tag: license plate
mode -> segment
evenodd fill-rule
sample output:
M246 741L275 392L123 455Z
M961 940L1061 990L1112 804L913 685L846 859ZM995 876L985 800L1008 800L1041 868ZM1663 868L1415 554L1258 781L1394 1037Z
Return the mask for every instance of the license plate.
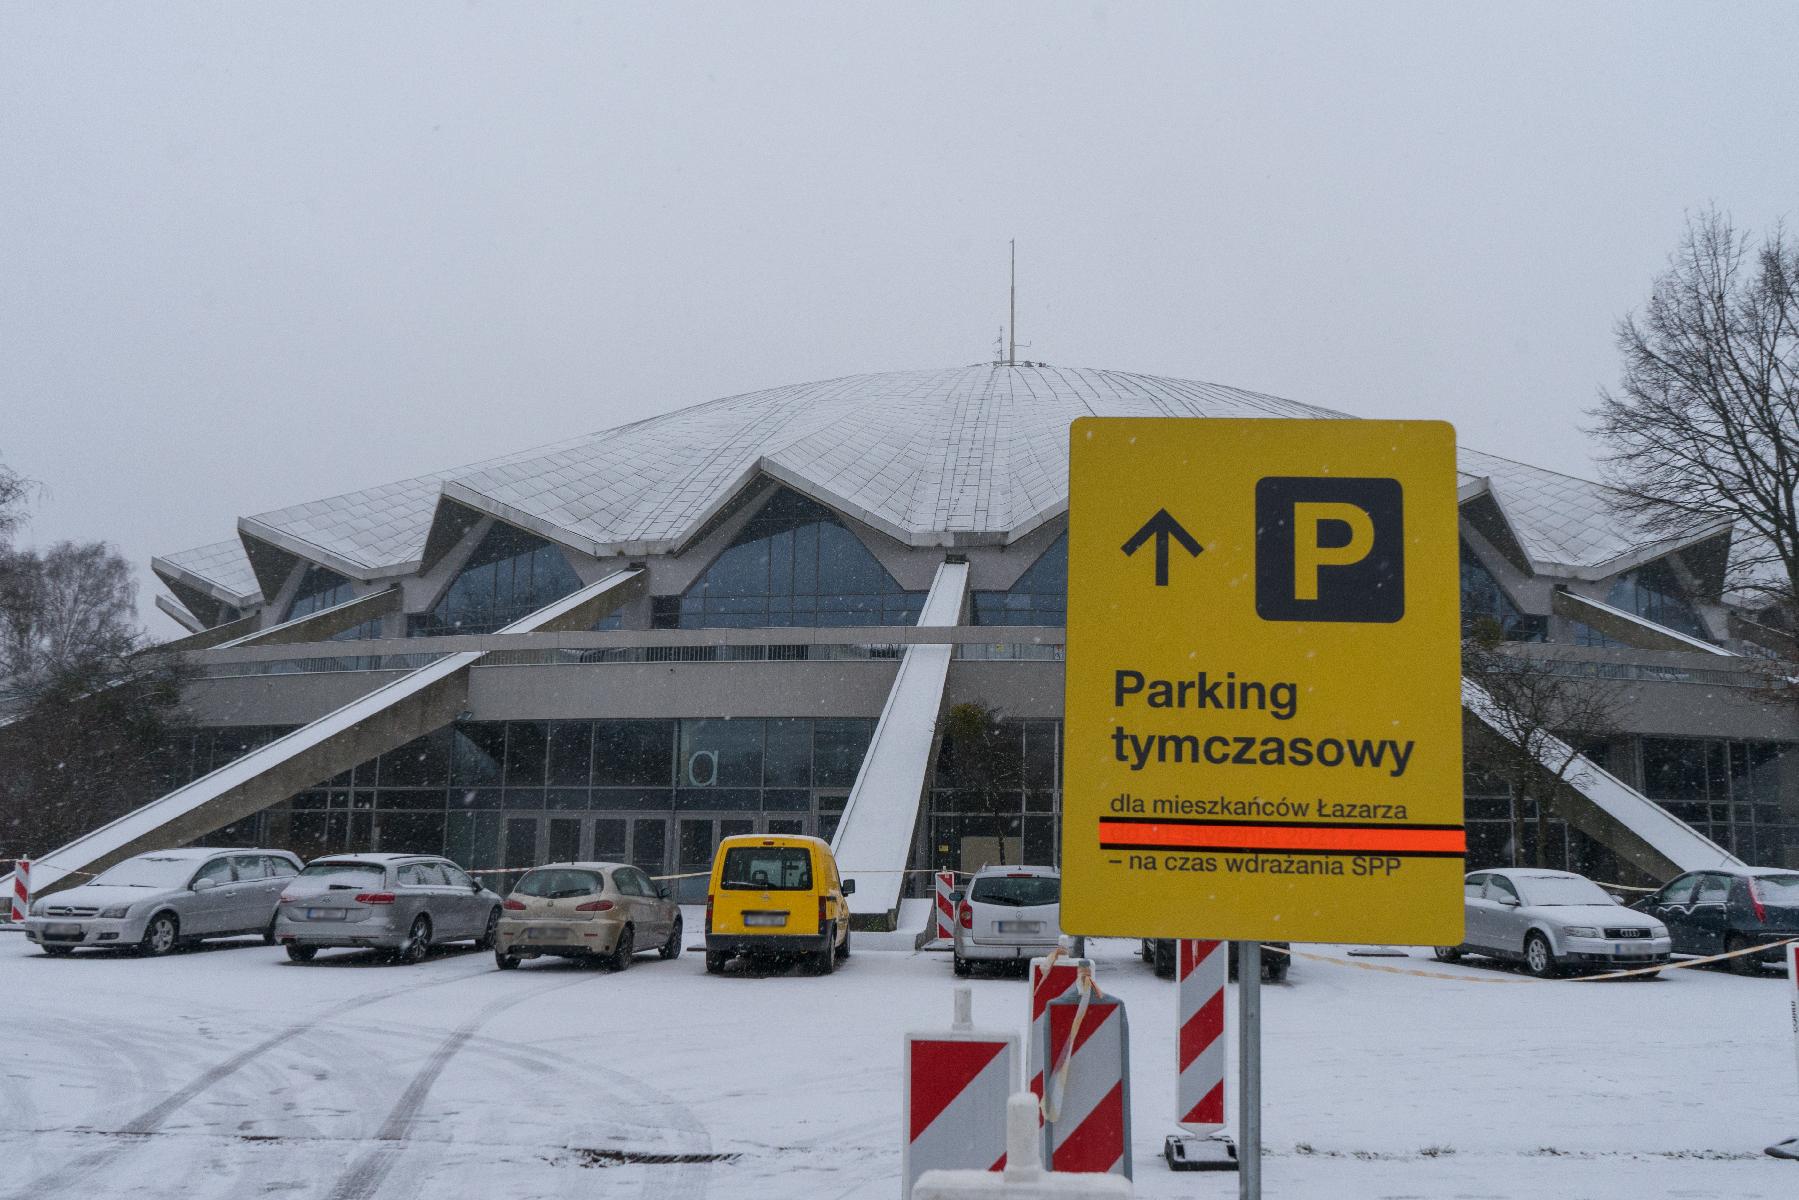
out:
M304 911L307 920L343 920L346 910L333 908L322 909L318 908L309 908Z
M567 929L534 927L526 930L527 939L541 939L553 937L564 937L567 933Z
M1016 921L999 921L996 925L997 931L1003 933L1040 933L1043 927L1042 922Z
M763 927L782 926L787 922L787 913L746 913L744 920L746 926Z
M44 936L63 938L80 938L83 933L83 927L78 924L70 924L60 923L46 925L43 929Z

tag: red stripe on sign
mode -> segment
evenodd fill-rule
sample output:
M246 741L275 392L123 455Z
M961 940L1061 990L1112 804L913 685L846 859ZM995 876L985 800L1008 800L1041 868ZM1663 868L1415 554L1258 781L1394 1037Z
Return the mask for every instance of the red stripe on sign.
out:
M1124 1138L1123 1085L1121 1079L1089 1115L1052 1150L1052 1171L1071 1172L1108 1172L1121 1160L1125 1150Z
M1059 1005L1050 1011L1051 1033L1050 1042L1053 1058L1048 1070L1058 1069L1063 1059L1079 1051L1104 1025L1106 1020L1118 1012L1117 1001L1095 1001L1090 1002L1072 1049L1065 1049L1078 1004Z
M1185 1123L1206 1124L1221 1124L1225 1121L1223 1081L1219 1081L1207 1094L1181 1121Z
M967 1041L919 1041L911 1042L910 1082L910 1140L915 1140L1005 1047L1005 1042Z
M1072 987L1078 974L1078 968L1059 964L1042 975L1032 996L1032 1021L1040 1019L1049 1003Z
M998 1172L1003 1171L1006 1163L1006 1154L1002 1153L998 1160L989 1168L989 1172Z
M1179 1069L1184 1072L1202 1052L1213 1044L1223 1035L1225 1018L1224 996L1221 991L1213 994L1187 1022L1183 1024L1179 1032Z

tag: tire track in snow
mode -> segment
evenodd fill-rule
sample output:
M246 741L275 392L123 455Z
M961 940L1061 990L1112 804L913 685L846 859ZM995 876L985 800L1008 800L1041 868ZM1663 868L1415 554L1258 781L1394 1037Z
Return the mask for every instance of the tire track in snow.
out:
M25 1183L20 1195L53 1196L69 1191L85 1197L91 1193L79 1186L121 1155L142 1144L142 1140L155 1133L174 1114L202 1094L268 1052L348 1013L392 998L458 982L488 971L461 972L443 979L413 983L369 994L348 1002L334 1002L326 1012L289 1025L206 1070L171 1095L132 1118L116 1132L131 1139L87 1154Z
M401 1157L413 1123L443 1071L482 1026L501 1013L531 999L586 982L601 976L588 974L525 993L503 996L487 1004L444 1039L415 1074L375 1134L377 1145L347 1167L329 1193L330 1200L368 1200L380 1186Z

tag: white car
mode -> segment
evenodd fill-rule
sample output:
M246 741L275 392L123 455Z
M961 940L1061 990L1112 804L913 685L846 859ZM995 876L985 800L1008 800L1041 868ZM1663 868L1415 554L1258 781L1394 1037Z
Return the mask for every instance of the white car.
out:
M1057 869L1041 866L987 867L975 874L965 892L956 896L957 917L954 935L954 972L961 977L970 974L972 963L1003 961L1025 965L1033 957L1046 955L1060 943L1059 906L1061 881Z
M1595 883L1579 875L1563 871L1513 868L1472 872L1465 877L1465 939L1459 946L1434 948L1438 960L1452 963L1466 952L1522 962L1534 976L1553 977L1574 966L1607 969L1650 967L1668 963L1672 946L1667 926L1649 915L1626 907Z

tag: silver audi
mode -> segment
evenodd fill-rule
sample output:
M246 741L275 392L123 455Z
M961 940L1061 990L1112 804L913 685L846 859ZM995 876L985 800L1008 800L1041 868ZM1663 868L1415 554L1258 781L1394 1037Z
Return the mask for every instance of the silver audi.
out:
M322 947L384 950L398 962L415 963L423 959L431 946L458 941L473 942L478 949L492 949L501 913L501 898L447 859L435 856L391 854L336 855L313 861L282 891L273 934L294 962L310 962Z
M1649 915L1623 906L1620 901L1586 877L1564 871L1514 868L1472 872L1465 877L1465 941L1456 947L1436 946L1436 958L1453 962L1467 952L1521 962L1534 975L1545 978L1559 975L1571 967L1612 969L1656 967L1668 963L1672 945L1667 926Z
M209 848L183 848L140 854L114 865L89 882L33 901L24 927L28 938L51 956L68 955L78 948L134 949L152 957L168 954L184 943L256 933L271 940L277 901L283 889L302 870L299 858L284 850Z

